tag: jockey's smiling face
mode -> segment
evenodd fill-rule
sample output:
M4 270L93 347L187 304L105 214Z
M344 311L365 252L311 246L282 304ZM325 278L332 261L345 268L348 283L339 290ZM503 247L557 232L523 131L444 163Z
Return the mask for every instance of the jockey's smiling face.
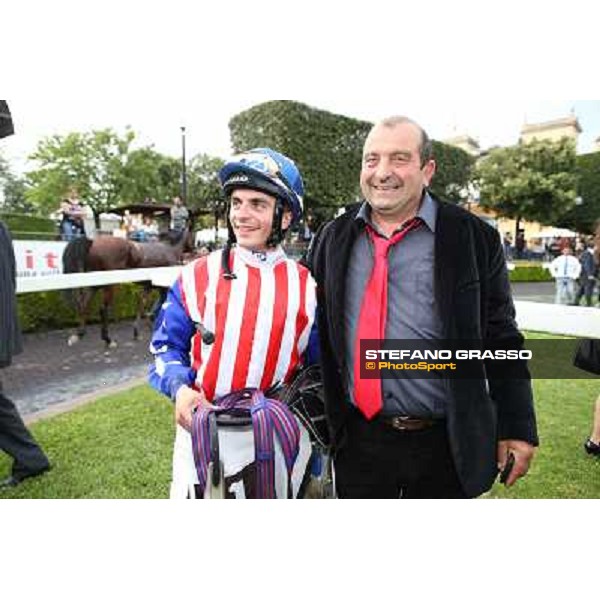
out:
M239 245L247 249L258 251L267 250L267 241L271 233L276 201L274 197L263 192L249 189L239 188L233 191L230 198L230 205L229 218ZM285 211L282 220L282 228L287 230L291 221L291 215L290 211Z

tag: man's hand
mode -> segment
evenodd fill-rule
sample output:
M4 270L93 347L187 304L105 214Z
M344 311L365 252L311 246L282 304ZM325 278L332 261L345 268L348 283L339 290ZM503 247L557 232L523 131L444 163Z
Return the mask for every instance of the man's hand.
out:
M509 454L513 453L515 460L514 465L505 484L507 487L511 487L519 478L524 476L528 472L531 461L535 453L535 447L525 441L519 440L503 440L498 443L498 450L497 455L499 472L502 472L508 459Z
M203 391L197 391L189 387L184 385L177 392L175 402L175 422L183 427L188 431L191 431L192 419L192 412L195 407L203 404L211 406L210 404L206 399Z

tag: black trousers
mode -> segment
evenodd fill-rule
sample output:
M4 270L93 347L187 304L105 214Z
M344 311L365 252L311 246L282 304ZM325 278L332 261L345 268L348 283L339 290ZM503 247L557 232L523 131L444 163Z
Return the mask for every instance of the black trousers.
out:
M347 425L347 443L340 448L334 460L337 494L339 498L370 499L417 498L466 498L456 472L448 443L446 424L442 421L430 428L419 431L399 431L380 421L375 420L368 422L357 410L353 410Z
M49 466L49 461L26 427L13 402L2 393L2 381L0 379L0 449L10 455L14 460L12 471L12 476L18 479L28 474L36 473L45 469Z
M595 285L595 280L591 280L585 279L579 283L579 287L575 298L574 303L578 305L580 304L582 298L585 296L587 306L590 307L592 306L592 298Z

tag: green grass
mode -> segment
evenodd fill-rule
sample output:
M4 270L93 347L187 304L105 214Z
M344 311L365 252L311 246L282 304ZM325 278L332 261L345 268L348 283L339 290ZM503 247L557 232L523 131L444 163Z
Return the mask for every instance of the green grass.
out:
M141 386L124 392L102 398L95 402L67 413L34 423L30 429L48 455L53 465L52 470L40 477L25 481L18 487L0 492L0 498L163 498L168 497L174 429L172 407L166 398L162 397L147 386ZM0 452L0 473L4 476L9 474L10 459Z
M0 498L164 498L168 496L174 428L171 404L145 385L131 390L106 397L68 413L35 423L30 428L47 452L54 466L53 470L41 477L26 481L16 488L0 492ZM541 445L528 476L508 491L497 484L487 496L491 498L600 498L600 460L585 455L582 445L590 432L594 401L600 390L599 382L592 380L535 380L534 385L539 432ZM0 454L0 474L8 474L9 457Z
M583 443L590 434L595 399L600 393L600 387L597 380L540 380L533 381L540 444L529 474L509 490L496 483L489 496L495 498L600 498L600 460L589 456L584 452Z

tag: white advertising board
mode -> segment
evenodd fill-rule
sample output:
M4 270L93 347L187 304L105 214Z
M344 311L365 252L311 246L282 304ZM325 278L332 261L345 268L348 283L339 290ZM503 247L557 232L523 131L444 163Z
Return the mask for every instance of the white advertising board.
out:
M35 277L41 277L60 274L62 273L62 255L68 242L58 241L32 241L14 240L13 244L16 260L17 279L21 279Z

